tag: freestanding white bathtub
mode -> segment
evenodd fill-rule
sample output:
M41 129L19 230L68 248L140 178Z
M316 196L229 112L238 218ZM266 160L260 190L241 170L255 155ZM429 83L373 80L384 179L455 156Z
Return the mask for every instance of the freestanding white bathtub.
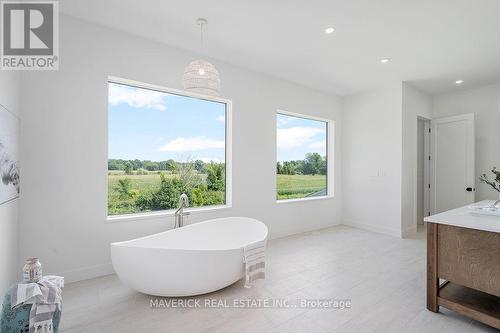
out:
M142 293L159 296L192 296L212 292L225 287L241 279L244 274L244 265L242 261L242 247L249 244L259 241L267 240L268 230L265 224L255 219L243 217L230 217L206 221L132 240L111 244L111 255L114 268L119 278L130 287Z

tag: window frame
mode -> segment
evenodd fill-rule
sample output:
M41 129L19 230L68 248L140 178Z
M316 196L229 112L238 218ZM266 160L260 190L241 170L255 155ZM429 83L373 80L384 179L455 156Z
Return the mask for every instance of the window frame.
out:
M222 103L226 105L225 118L225 205L220 205L197 207L190 207L185 209L185 212L192 214L197 214L213 212L232 208L232 101L221 97L214 97L205 95L143 82L112 76L108 76L106 82L106 89L107 93L106 100L106 113L107 117L106 130L106 159L105 168L106 172L105 191L105 206L104 213L106 222L131 221L149 219L155 219L169 217L174 217L175 209L146 212L118 215L108 215L108 178L109 142L109 84L112 83L126 85L134 87L152 90L169 94L199 99L214 102Z
M316 197L309 197L289 199L275 199L277 204L282 204L300 202L322 200L334 198L334 180L335 176L334 169L335 154L334 156L335 121L332 119L319 117L311 115L287 111L282 109L277 109L275 115L275 157L274 161L275 179L274 194L276 197L277 191L277 176L276 167L278 159L277 154L278 149L277 144L277 119L278 115L282 115L300 118L308 120L312 120L324 122L326 123L326 151L327 173L326 177L327 179L327 195Z

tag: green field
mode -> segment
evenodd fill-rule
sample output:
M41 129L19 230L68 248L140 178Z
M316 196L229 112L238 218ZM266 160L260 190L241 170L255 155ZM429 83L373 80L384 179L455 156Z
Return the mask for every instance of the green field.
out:
M277 200L303 198L326 189L326 175L285 175L277 174Z
M118 195L118 192L116 190L119 180L127 178L131 179L132 183L132 188L137 191L148 190L152 190L157 189L160 183L160 177L159 172L152 172L146 175L127 175L123 172L118 171L108 172L108 195ZM172 178L176 176L167 172L163 172L166 178ZM205 178L207 175L200 175L200 177Z
M277 175L277 192L278 199L282 199L301 198L313 193L320 191L326 187L326 176L322 175ZM138 190L143 190L147 189L152 190L159 186L159 177L158 173L151 173L147 175L126 175L122 172L112 172L108 177L108 190L110 196L117 195L116 188L119 179L130 178L132 182L133 189ZM173 177L173 175L165 174L166 177Z
M222 205L225 201L224 184L218 185L221 189L215 189L208 187L207 174L203 173L191 172L184 182L182 181L179 174L173 174L167 171L153 171L142 174L125 174L124 171L115 170L113 171L108 171L108 215L118 215L170 209L177 207L178 199L181 193L187 193L190 199L190 205L194 207L212 205ZM119 182L127 182L126 187Z
M124 199L120 194L119 189L119 180L130 179L131 192L135 198L143 193L153 193L160 188L160 176L159 172L150 172L144 175L127 175L122 171L110 171L108 174L108 211L109 215L136 213L142 211L137 206L132 196ZM326 176L322 175L285 175L277 174L277 200L302 198L313 195L320 192L326 188ZM216 204L224 204L223 192L213 192L217 197L210 199ZM178 176L167 172L163 172L165 179L172 179ZM202 182L206 179L206 174L196 174ZM204 192L199 195L209 195L211 192Z

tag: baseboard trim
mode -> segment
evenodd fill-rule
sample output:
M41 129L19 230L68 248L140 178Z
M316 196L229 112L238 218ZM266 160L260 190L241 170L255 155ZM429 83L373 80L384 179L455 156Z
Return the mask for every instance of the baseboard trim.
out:
M65 271L54 274L56 275L63 276L65 280L65 283L69 283L81 281L108 275L115 274L112 264L108 263L109 264L104 264L92 266L84 267L72 270Z
M343 225L365 230L388 235L399 238L402 238L401 231L383 227L375 226L368 224L361 223L355 222L344 222Z
M90 279L108 275L115 274L112 263L98 265L85 267L54 273L56 275L65 277L65 283L71 283ZM309 232L334 226L339 224L317 224L313 225L308 225L304 228L293 230L279 230L269 234L269 239L273 239L280 238L302 233Z
M414 225L413 226L403 231L403 238L404 238L408 237L417 233L417 227L418 226Z
M112 263L98 265L85 267L55 273L55 275L64 276L66 284L90 279L108 275L115 274ZM292 230L277 230L269 234L269 239L275 239L318 230L341 225L339 224L320 224L307 225L303 228ZM348 224L346 225L356 227L356 225ZM360 226L359 229L366 229Z
M285 229L270 231L268 239L275 239L282 238L290 236L314 231L332 227L340 225L339 223L333 224L323 224L319 223L319 224L310 225L306 225L302 228L298 228L293 230L288 230L290 229L284 230Z

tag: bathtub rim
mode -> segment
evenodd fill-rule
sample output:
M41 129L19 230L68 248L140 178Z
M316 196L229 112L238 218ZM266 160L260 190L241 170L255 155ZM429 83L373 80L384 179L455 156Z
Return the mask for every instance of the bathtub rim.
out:
M144 246L126 245L132 242L146 239L161 234L165 234L170 232L174 232L178 230L178 228L174 228L168 230L132 239L123 241L114 242L110 243L110 248L117 247L129 247L138 248L159 250L180 251L192 252L193 251L228 251L233 250L240 249L249 244L254 243L252 242L244 244L239 247L230 247L214 249L195 248L191 249L181 248L163 248ZM211 219L198 222L187 225L181 228L190 228L202 224L209 223L214 221L221 220L236 218L248 219L259 223L265 227L265 234L262 239L258 239L253 242L262 241L267 241L269 236L269 230L266 224L263 222L254 218L242 216L231 216L229 217L224 217Z

